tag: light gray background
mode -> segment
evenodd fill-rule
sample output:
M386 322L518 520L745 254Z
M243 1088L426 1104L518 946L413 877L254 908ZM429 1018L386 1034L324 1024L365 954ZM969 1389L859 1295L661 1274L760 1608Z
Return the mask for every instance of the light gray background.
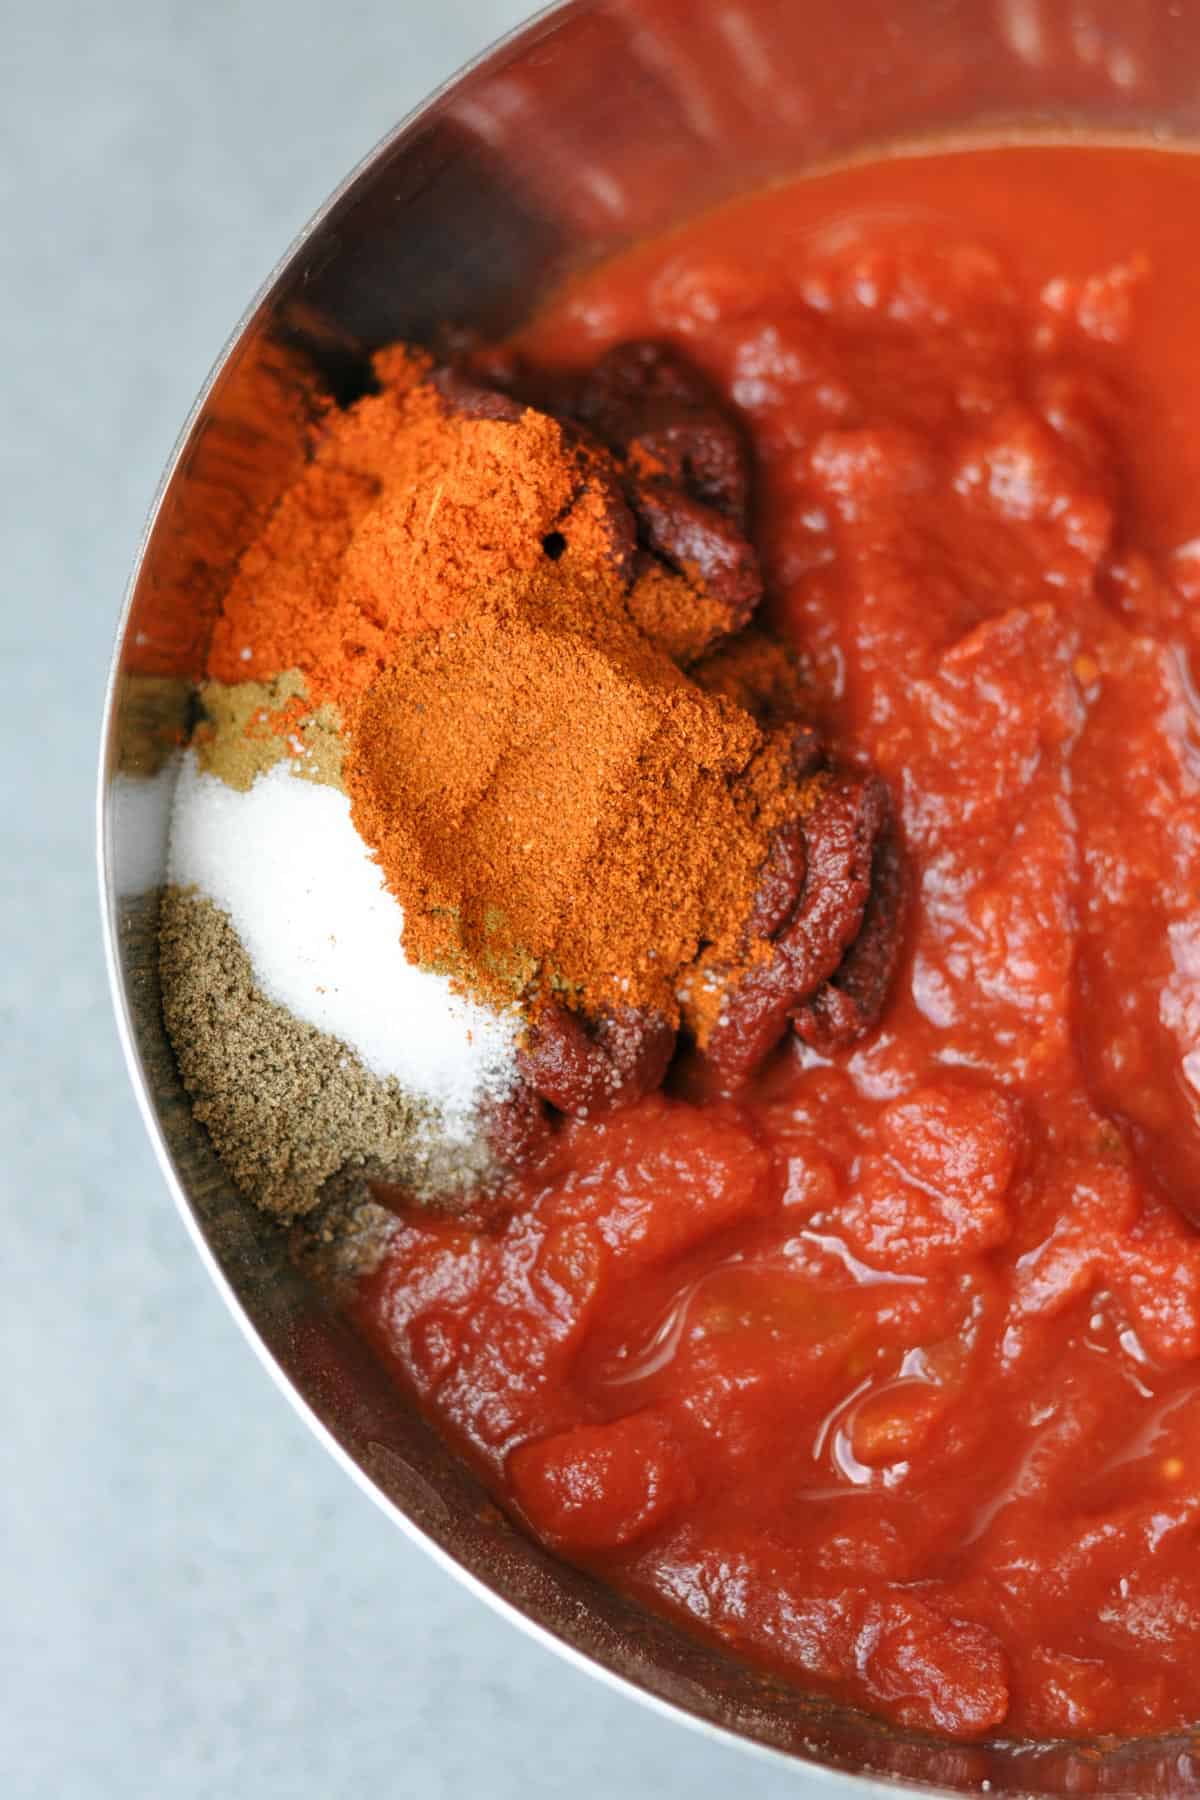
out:
M528 10L519 0L39 0L0 4L0 669L0 926L5 958L0 997L0 1186L5 1200L0 1328L0 1788L8 1800L144 1796L411 1797L722 1796L735 1786L770 1799L810 1788L635 1708L526 1640L437 1570L357 1492L281 1400L238 1335L178 1223L142 1133L118 1052L102 969L92 866L92 788L101 691L119 599L145 510L176 432L211 361L259 281L336 179L427 90Z

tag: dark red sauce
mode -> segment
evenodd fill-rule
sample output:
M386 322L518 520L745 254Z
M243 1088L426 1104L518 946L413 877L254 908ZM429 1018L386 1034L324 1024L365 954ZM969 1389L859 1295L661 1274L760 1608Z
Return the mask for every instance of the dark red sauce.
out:
M888 780L902 822L911 887L905 961L880 1028L855 1050L826 1059L792 1039L736 1100L654 1096L604 1122L566 1125L549 1164L515 1184L502 1223L406 1219L360 1306L367 1331L402 1381L528 1527L564 1554L749 1658L898 1721L951 1734L1083 1735L1171 1728L1200 1714L1200 1238L1200 877L1200 238L1200 157L1131 148L1021 145L865 162L757 196L631 254L565 292L526 335L540 361L582 366L619 338L673 341L707 372L753 435L771 620L811 658L819 722L850 755L857 744Z

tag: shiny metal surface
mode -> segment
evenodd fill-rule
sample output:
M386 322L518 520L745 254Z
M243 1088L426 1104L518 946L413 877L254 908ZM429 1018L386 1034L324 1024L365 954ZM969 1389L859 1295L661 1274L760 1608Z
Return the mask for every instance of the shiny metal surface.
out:
M562 274L741 188L890 138L1021 124L1191 136L1200 131L1200 9L1163 0L1135 8L1118 0L643 0L578 0L539 19L469 70L381 144L337 192L271 277L227 346L181 435L146 528L122 618L108 696L98 803L101 883L114 998L133 1081L165 1174L198 1249L250 1340L316 1433L394 1520L491 1602L599 1674L686 1720L776 1756L804 1758L854 1793L883 1795L902 1783L977 1794L1200 1794L1200 1746L1190 1738L1101 1749L950 1746L902 1734L819 1703L720 1657L552 1559L513 1530L386 1382L331 1306L288 1262L283 1241L229 1186L190 1111L161 1027L154 939L173 771L162 747L187 724L187 657L196 658L224 576L299 456L307 364L341 397L355 392L365 351L396 336L434 338L449 325L494 334L519 319ZM166 607L183 627L172 659L145 641Z

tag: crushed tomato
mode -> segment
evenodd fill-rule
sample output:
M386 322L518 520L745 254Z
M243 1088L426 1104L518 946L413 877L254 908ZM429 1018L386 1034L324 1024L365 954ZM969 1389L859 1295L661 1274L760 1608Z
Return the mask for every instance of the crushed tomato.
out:
M896 1721L960 1737L1148 1732L1196 1719L1200 1705L1200 992L1200 392L1195 379L1200 157L1131 147L1029 145L900 156L830 172L738 203L575 283L530 328L525 347L542 361L583 364L624 336L675 341L712 376L754 435L773 622L809 656L823 725L873 758L896 795L913 875L906 963L880 1030L831 1062L790 1044L736 1101L654 1096L608 1121L567 1125L548 1164L516 1183L501 1223L407 1217L360 1301L364 1326L402 1381L516 1513L554 1548L748 1658Z

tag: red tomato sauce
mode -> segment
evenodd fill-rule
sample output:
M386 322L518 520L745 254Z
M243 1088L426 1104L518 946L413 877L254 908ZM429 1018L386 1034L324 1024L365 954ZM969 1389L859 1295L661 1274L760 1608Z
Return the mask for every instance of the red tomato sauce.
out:
M1084 1735L1172 1728L1200 1714L1200 1137L1200 233L1200 157L1138 148L1057 144L930 152L850 166L752 197L579 280L534 323L524 344L541 361L584 364L617 339L653 335L679 344L719 385L754 437L772 618L811 659L816 711L835 739L862 747L890 782L903 824L912 882L905 964L879 1031L829 1062L791 1042L736 1100L658 1095L607 1121L566 1126L549 1165L520 1183L502 1223L407 1219L361 1301L367 1331L412 1394L530 1530L565 1555L751 1660L896 1721L949 1734Z

